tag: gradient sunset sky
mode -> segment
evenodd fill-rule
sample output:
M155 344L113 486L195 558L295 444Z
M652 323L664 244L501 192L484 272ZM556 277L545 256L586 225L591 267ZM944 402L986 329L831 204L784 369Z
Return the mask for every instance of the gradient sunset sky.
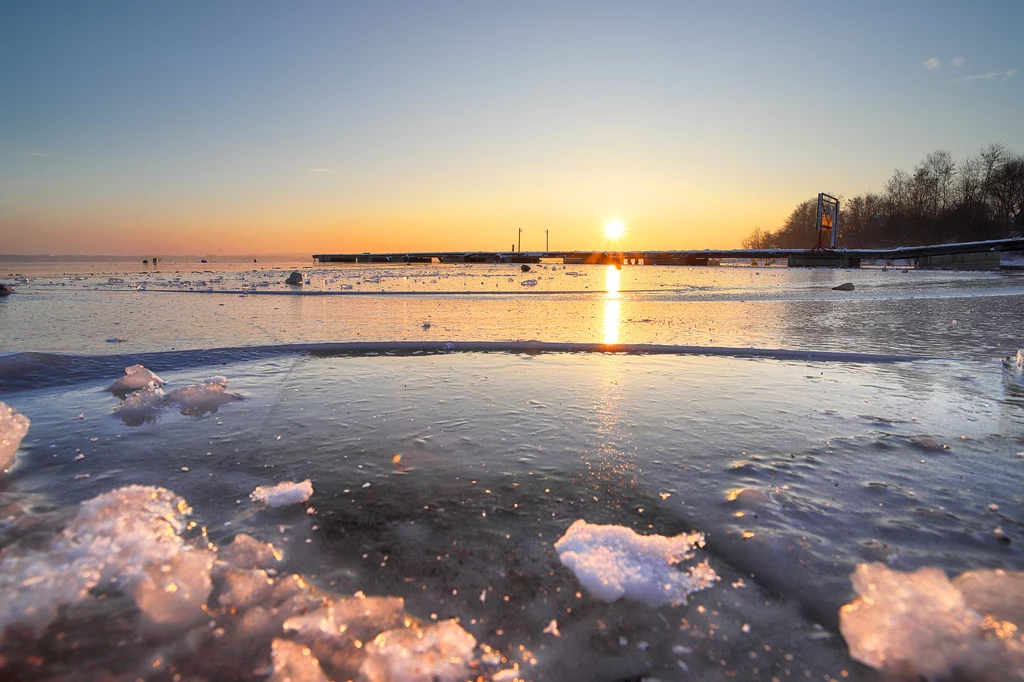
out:
M614 217L628 225L621 248L736 247L755 225L775 229L797 203L822 191L849 196L880 189L895 167L909 170L929 152L944 147L960 160L994 141L1024 153L1024 1L996 2L433 2L56 2L10 1L0 6L0 254L185 254L509 249L522 227L523 250L542 249L547 228L552 249L608 248L600 227Z

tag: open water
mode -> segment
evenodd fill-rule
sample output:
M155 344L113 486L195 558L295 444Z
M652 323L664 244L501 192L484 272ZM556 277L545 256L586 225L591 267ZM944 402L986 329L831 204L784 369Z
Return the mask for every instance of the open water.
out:
M877 562L899 572L934 566L950 577L972 569L1024 569L1024 391L999 362L1024 344L1024 276L1011 272L974 273L872 268L844 270L735 266L697 268L640 266L485 265L326 266L305 264L162 264L158 267L78 264L3 264L0 279L18 291L0 302L0 399L33 421L0 493L4 506L0 588L15 591L27 580L15 560L46 550L35 571L62 570L49 543L84 501L131 484L168 488L190 505L192 529L213 552L243 533L276 546L284 557L269 576L299 575L321 595L401 596L407 618L424 626L453 619L476 640L475 663L449 679L877 679L877 671L852 658L840 629L840 607L857 597L849 578L858 564ZM16 636L17 616L0 648L0 669L25 679L216 679L264 679L285 669L271 633L245 638L234 630L216 571L206 618L135 635L143 600L112 600L100 621L61 603L53 620ZM720 579L684 603L654 606L626 598L608 604L594 596L561 561L555 544L577 520L627 527L642 535L705 534L693 560L707 561ZM194 409L162 403L138 416L106 389L136 363L160 375L168 392L220 374L239 399ZM315 492L306 503L270 508L249 500L255 487L307 479ZM350 661L348 668L312 647L328 677L386 679ZM221 667L197 662L219 628ZM253 592L244 608L285 608ZM1023 674L1011 658L990 679ZM308 280L300 288L283 283L294 267Z

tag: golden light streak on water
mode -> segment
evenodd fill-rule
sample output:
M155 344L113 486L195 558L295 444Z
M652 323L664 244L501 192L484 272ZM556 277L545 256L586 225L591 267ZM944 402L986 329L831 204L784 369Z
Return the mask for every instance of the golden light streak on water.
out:
M621 304L619 291L621 271L613 265L607 265L605 272L606 281L605 286L603 328L602 343L611 345L619 343L619 332L621 312Z

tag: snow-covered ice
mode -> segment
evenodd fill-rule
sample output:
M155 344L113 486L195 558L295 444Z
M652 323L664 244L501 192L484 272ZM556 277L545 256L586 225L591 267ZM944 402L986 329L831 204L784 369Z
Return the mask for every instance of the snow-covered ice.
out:
M308 500L313 495L313 489L310 479L299 482L284 481L272 486L259 486L250 494L250 498L255 502L271 507L279 507L302 503Z
M0 474L6 472L14 460L16 452L29 428L30 420L0 400Z
M939 568L927 567L908 573L893 571L881 563L859 564L850 579L859 597L840 609L840 629L855 660L903 679L946 679L955 675L974 680L1024 680L1024 644L1019 630L1024 621L1024 571L977 570L964 573L951 581Z
M675 565L693 557L695 548L703 545L703 535L699 533L682 534L671 537L655 535L642 536L623 526L589 524L581 519L573 523L554 546L563 564L573 571L580 583L597 598L609 602L625 597L654 607L686 603L688 595L712 585L718 577L706 561L680 571Z

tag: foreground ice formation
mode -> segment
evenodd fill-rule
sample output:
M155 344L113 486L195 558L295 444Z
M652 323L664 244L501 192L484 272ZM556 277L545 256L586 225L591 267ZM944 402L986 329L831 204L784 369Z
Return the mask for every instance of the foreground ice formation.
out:
M159 629L164 626L188 624L198 617L210 591L210 570L215 556L206 550L186 546L179 534L185 524L185 515L189 510L184 501L165 489L141 486L129 486L99 496L83 503L66 527L45 548L5 552L0 567L0 636L15 626L38 634L57 617L59 609L89 599L94 589L115 589L132 597L140 611L146 629Z
M6 472L14 460L16 452L28 430L30 423L29 419L0 400L0 477Z
M152 386L158 387L164 385L164 381L154 373L140 364L136 364L125 368L125 376L118 379L107 389L120 397L124 397L133 392Z
M279 507L302 503L308 500L313 495L313 489L310 479L299 482L284 481L272 486L259 486L250 494L250 498L255 502L271 507Z
M218 548L192 520L185 500L164 488L127 485L84 502L46 544L39 539L42 526L34 520L31 540L6 546L0 555L0 671L2 679L63 679L68 670L86 671L87 679L287 680L438 681L505 679L516 672L501 654L488 646L478 653L476 638L454 621L424 622L407 613L401 597L345 595L321 591L296 574L282 573L282 554L270 544L241 533Z
M840 629L853 659L900 679L1024 680L1024 571L978 570L965 572L951 581L937 568L927 567L908 573L893 571L881 563L859 564L850 578L859 597L840 609Z
M706 561L691 567L685 571L677 569L675 565L694 556L694 547L703 546L703 535L695 533L667 537L656 535L642 536L623 526L589 524L581 519L574 522L554 546L563 564L573 571L580 583L597 598L610 603L623 597L644 603L652 607L685 603L690 594L711 586L718 577Z

